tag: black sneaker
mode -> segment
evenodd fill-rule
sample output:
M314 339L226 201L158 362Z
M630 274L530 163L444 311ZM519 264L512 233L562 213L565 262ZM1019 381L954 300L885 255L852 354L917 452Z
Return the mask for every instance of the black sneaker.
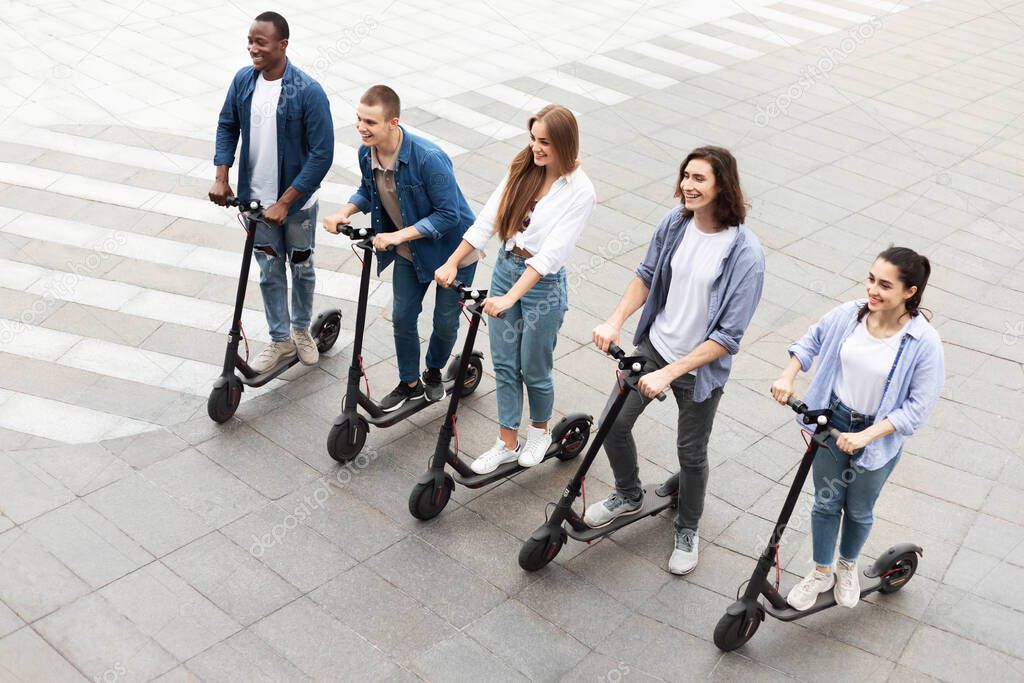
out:
M436 402L444 398L445 392L440 369L427 368L423 373L422 378L425 389L425 397L428 402Z
M382 399L379 405L384 412L391 412L399 408L406 403L406 401L418 399L424 396L423 383L418 380L415 386L410 387L404 382L400 382L396 388Z

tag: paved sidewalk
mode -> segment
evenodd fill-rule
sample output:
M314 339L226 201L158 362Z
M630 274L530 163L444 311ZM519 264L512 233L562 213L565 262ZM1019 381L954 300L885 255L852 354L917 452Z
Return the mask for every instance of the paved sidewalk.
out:
M261 7L160 0L135 4L7 3L2 14L0 126L0 681L509 680L877 680L1010 681L1024 678L1024 392L1024 1L784 0L546 3L437 2L320 3L314 12L279 6L292 25L291 58L325 85L339 138L320 213L334 209L357 182L352 104L371 82L391 83L403 97L403 122L445 147L473 207L480 207L525 139L525 119L544 102L563 102L579 114L585 166L601 202L570 266L570 309L556 348L556 410L599 412L614 377L612 364L588 345L590 330L612 310L660 217L672 206L677 163L694 145L721 144L735 152L751 208L748 221L769 254L766 289L723 399L711 442L712 468L698 570L683 579L666 573L673 526L663 515L589 546L573 542L541 573L521 572L516 553L573 472L573 463L545 466L480 491L458 488L444 514L427 524L410 517L406 500L433 447L444 408L428 409L402 425L370 432L364 457L341 469L324 452L350 358L358 265L343 239L317 234L318 308L343 309L345 336L317 369L294 369L262 390L248 391L235 419L219 427L206 417L205 398L222 358L242 239L231 214L207 202L215 119L231 74L246 62L244 32ZM827 308L857 295L872 256L893 242L927 253L935 267L925 300L945 341L948 378L930 423L915 435L878 504L868 556L904 540L925 547L918 574L903 591L787 624L768 621L746 647L724 656L710 641L715 624L748 574L783 499L803 446L786 413L765 395L791 341ZM388 275L374 285L364 361L375 395L395 384ZM663 479L675 468L673 406L656 404L637 423L645 480ZM492 443L495 415L493 374L460 409L460 449L470 458ZM809 564L808 488L782 549L783 585L793 585ZM255 282L245 304L253 354L268 340ZM602 455L587 480L589 499L603 497L613 480ZM493 248L476 281L489 282Z

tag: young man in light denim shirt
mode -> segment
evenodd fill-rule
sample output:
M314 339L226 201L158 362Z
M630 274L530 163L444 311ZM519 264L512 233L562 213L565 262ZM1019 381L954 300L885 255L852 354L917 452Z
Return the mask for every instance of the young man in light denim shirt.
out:
M444 397L441 369L447 362L457 337L460 308L458 294L454 289L436 288L433 327L426 356L426 369L420 382L418 317L422 309L422 301L434 277L434 272L455 251L475 217L457 184L451 160L436 144L410 133L399 125L400 101L395 91L385 85L374 85L363 94L357 112L357 128L364 144L357 153L362 176L361 184L340 212L324 219L324 227L335 234L339 223L347 223L354 212L370 213L374 233L373 244L378 253L378 274L394 263L392 282L394 294L392 316L400 382L395 389L381 400L380 407L387 413L425 395L427 401L437 401ZM457 278L466 285L471 284L478 258L475 252L460 263Z
M265 372L297 353L302 364L315 365L320 355L309 331L315 286L314 251L318 188L332 164L334 143L333 125L327 97L319 84L290 63L285 54L289 39L289 26L283 17L275 12L265 12L256 17L249 30L248 43L252 65L239 70L231 83L218 121L215 159L216 175L208 197L222 207L233 193L228 178L240 137L238 196L242 200L259 199L265 208L264 219L257 225L254 251L261 275L260 284L271 341L250 365L258 372ZM291 312L289 306L285 259L290 263L292 276Z
M670 387L678 405L677 451L680 467L675 543L668 567L673 574L687 574L696 567L698 556L698 524L702 514L708 474L707 447L717 407L731 368L731 356L738 352L740 341L754 314L763 288L765 258L756 236L743 224L745 209L735 160L726 149L704 146L691 152L680 166L675 194L683 201L661 221L634 278L611 317L592 331L595 344L603 351L618 340L621 327L638 308L644 307L635 337L636 354L646 358L645 373L638 382L639 392L632 392L603 444L615 476L615 489L608 498L588 506L583 520L592 527L604 526L621 516L638 513L644 506L636 446L631 432L634 424L651 400L660 392ZM616 386L608 403L609 408L620 392Z

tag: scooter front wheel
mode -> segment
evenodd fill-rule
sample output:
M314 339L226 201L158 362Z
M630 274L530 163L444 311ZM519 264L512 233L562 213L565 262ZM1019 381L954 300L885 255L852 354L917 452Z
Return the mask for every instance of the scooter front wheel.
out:
M567 537L565 531L561 530L557 533L553 533L545 527L540 530L534 532L523 545L518 556L518 561L521 568L531 572L540 570L556 557L563 546Z
M415 518L426 521L432 519L442 512L449 501L454 488L454 479L446 473L440 485L432 476L429 481L422 481L416 484L411 493L408 501L410 514Z
M242 390L237 378L234 382L228 381L218 385L212 389L208 399L207 406L209 417L218 424L222 424L230 419L235 413L240 403Z
M714 631L713 641L720 650L727 652L737 649L750 640L756 632L763 618L763 613L759 611L756 617L748 620L746 613L734 614L725 614L719 621Z
M331 428L327 441L327 447L329 455L340 464L346 464L357 456L364 446L369 427L363 416L356 416L352 418L346 418Z

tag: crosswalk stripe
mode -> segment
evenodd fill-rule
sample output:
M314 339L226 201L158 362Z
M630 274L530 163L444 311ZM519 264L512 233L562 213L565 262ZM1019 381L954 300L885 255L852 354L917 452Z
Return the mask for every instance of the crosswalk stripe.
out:
M723 67L710 61L699 59L678 51L670 50L654 44L643 42L639 42L626 46L626 49L651 58L698 73L705 74L715 72Z
M532 114L551 103L545 100L523 92L503 84L495 84L475 90L479 93L510 106L522 112L526 115Z
M89 443L134 435L158 429L157 425L138 420L22 393L0 389L0 427L65 443Z
M780 46L791 46L801 43L801 39L790 35L778 32L731 18L723 18L708 22L713 25L730 31L759 39Z
M675 79L599 54L595 54L584 59L581 63L586 65L629 80L654 89L662 89L679 83Z
M677 29L668 34L671 38L726 54L741 59L751 59L764 55L759 51L696 31L688 29Z
M765 7L752 7L744 8L746 12L756 17L773 21L802 29L820 35L825 35L833 33L837 31L838 27L819 22L806 19L777 10Z
M141 261L234 278L238 277L241 257L240 253L189 244L167 239L95 226L90 224L31 213L23 212L4 223L0 223L0 232L86 249L101 249L105 253ZM354 301L358 300L359 277L349 274L316 268L316 293L333 298ZM390 295L385 292L378 293L381 283L370 283L370 305L383 305L390 301ZM249 281L256 283L259 279L258 267L250 271Z
M902 11L908 8L907 6L885 0L848 0L848 2L878 10L888 13L893 13Z
M186 358L24 323L0 317L0 352L52 363L63 366L197 396L208 396L213 380L222 372L219 366ZM246 387L241 400L246 401L282 385L286 380L276 379L261 387ZM327 355L332 355L347 345L352 336L351 332L343 331L342 335Z
M443 139L433 134L404 122L402 122L402 126L411 133L424 138L432 142L442 149L451 159L467 152L467 149L456 144Z
M68 134L41 128L27 128L0 132L0 141L9 142L148 169L213 181L215 172L212 161L176 154ZM354 186L328 182L321 184L319 198L338 203L344 203L355 190ZM355 149L345 146L351 155L355 174L360 174L355 158ZM232 181L237 188L237 165L232 171Z
M574 76L565 73L556 69L545 69L529 74L531 78L571 93L585 97L606 105L614 105L630 99L628 95Z
M68 301L103 309L214 332L223 332L228 329L233 312L233 306L102 279L67 271L55 270L0 258L0 286L62 301ZM242 315L242 323L249 338L267 342L270 340L263 312L245 308Z
M419 105L419 108L423 110L492 138L505 140L525 134L524 130L480 113L473 109L445 99L441 99Z
M847 10L840 7L836 7L814 0L782 0L785 4L813 11L845 21L857 23L865 23L871 21L872 17L868 15Z

